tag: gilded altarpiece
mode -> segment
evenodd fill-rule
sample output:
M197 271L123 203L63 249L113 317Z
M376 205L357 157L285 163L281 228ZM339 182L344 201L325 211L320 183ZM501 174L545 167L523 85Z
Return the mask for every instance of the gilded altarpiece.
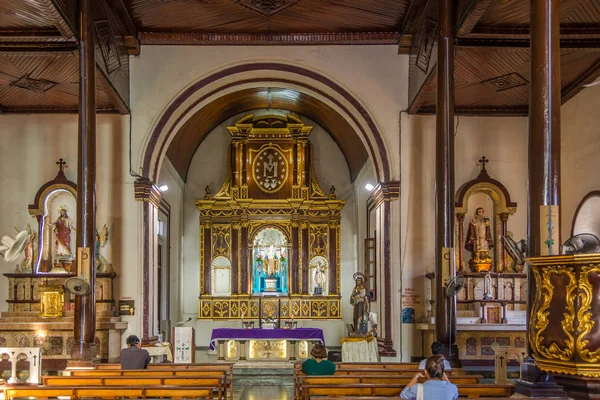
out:
M260 318L291 319L341 319L340 290L340 227L341 211L345 202L337 199L333 188L328 195L321 188L315 178L312 160L312 146L308 139L312 128L292 115L283 116L269 115L256 117L251 113L227 129L232 137L228 152L228 171L220 189L214 196L207 187L205 198L195 203L200 213L200 290L198 315L200 319L256 319ZM225 291L231 294L226 296L220 295ZM220 273L213 273L218 266Z

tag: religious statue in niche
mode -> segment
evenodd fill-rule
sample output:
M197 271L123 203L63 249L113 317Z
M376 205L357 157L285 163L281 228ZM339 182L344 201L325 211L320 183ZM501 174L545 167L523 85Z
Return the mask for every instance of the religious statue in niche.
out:
M68 210L66 206L61 206L59 209L60 214L53 224L53 229L55 240L55 250L54 254L57 258L71 260L73 257L71 247L71 232L76 230L73 222L68 214Z
M273 294L275 295L288 293L287 243L286 237L278 228L268 227L259 231L255 238L253 251L254 259L252 275L253 289L253 293Z
M312 295L326 295L327 285L327 259L322 256L315 256L311 261L309 267L311 271L311 276L313 292Z
M489 254L490 249L493 248L494 244L491 233L490 224L490 219L484 216L484 210L482 207L478 207L475 212L474 216L469 224L465 245L465 249L472 252L472 257L469 262L469 265L474 272L490 271L492 266L492 259Z
M355 285L350 298L350 304L354 307L353 314L353 335L365 335L368 330L368 326L370 306L368 296L368 290L366 284L366 275L360 272L358 272L353 275L353 279L355 280Z

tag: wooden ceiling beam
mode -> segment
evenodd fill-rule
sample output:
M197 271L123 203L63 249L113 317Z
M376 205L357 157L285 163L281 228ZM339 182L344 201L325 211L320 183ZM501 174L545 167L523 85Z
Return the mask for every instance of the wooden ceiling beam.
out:
M397 32L359 32L337 33L304 33L282 34L248 34L226 33L184 33L152 32L140 32L138 36L142 45L375 45L398 44L401 35Z
M48 19L56 28L64 38L69 39L78 38L78 0L39 0L39 5Z
M529 27L511 27L507 26L501 27L482 27L475 27L468 33L461 36L469 38L492 39L529 39L530 33ZM591 39L596 38L600 39L600 25L595 24L589 26L576 24L578 25L562 25L560 29L560 35L561 39Z
M437 76L436 68L434 66L431 70L428 76L426 77L410 105L408 109L408 114L413 114L418 113L420 109L426 95L430 92L436 88Z
M461 116L528 116L528 106L519 106L497 107L487 107L455 107L455 114ZM435 115L435 107L425 107L418 110L417 115Z
M138 37L138 31L134 23L130 13L123 1L124 0L105 0L113 16L122 24L124 44L128 50L128 54L133 55L140 55L140 43Z
M501 48L508 49L513 48L517 49L530 48L530 43L529 39L495 39L463 38L458 38L456 45L457 47L474 48ZM600 49L600 39L561 39L560 44L561 49L565 49L596 50Z
M399 54L409 54L417 26L419 26L425 10L427 7L428 2L433 0L412 0L410 3L404 19L399 30L401 36L400 37L398 51Z
M0 29L0 41L18 41L22 40L29 41L36 41L51 40L56 41L64 38L63 37L59 30L55 28L46 29L42 28L37 28L35 29Z
M491 0L466 0L467 2L463 13L459 17L457 24L456 35L457 37L465 35L471 32L486 10L490 4Z
M584 85L589 84L593 82L600 77L600 56L593 65L576 79L572 82L562 89L561 98L563 104L584 89Z
M14 54L16 53L27 54L32 56L50 53L66 53L73 54L78 51L78 45L74 42L48 42L44 41L26 42L14 42L0 41L0 54L5 53Z

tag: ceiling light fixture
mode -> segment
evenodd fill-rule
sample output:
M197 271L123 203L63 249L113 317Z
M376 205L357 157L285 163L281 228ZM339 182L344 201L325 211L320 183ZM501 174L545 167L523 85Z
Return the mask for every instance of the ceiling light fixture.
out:
M167 185L163 185L159 187L159 190L162 192L164 192L168 190L168 186Z
M369 191L371 191L375 188L374 187L372 184L368 183L365 185L365 189Z

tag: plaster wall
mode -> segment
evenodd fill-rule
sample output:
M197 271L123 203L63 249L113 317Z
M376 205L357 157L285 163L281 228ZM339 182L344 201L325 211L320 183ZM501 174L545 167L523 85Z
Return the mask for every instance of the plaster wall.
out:
M600 190L600 141L600 134L598 128L600 124L600 85L585 88L578 94L561 107L561 225L562 243L571 236L571 226L577 206L583 199L586 194L594 190Z
M423 320L429 305L425 303L429 282L424 274L435 271L435 143L435 116L409 116L402 113L401 136L401 252L402 294L415 293L412 299L416 321ZM486 168L491 177L503 183L517 205L517 212L508 220L508 228L517 240L526 237L527 171L527 145L528 119L524 117L462 117L457 118L458 127L455 138L455 191L464 183L477 177L480 170L478 161L484 154L490 161ZM411 356L421 355L421 333L415 330L413 324L402 324L402 361L410 361ZM408 303L409 296L405 296L404 302ZM465 245L456 242L455 247Z
M146 46L140 57L131 59L131 100L134 124L134 149L138 149L144 144L165 108L187 87L203 78L230 66L258 62L291 64L315 71L333 80L351 93L367 109L384 137L392 168L392 178L398 176L398 111L407 107L408 56L397 55L397 45L385 46L264 46L259 48L252 46L243 47L233 46ZM275 72L261 73L256 71L229 77L222 80L231 83L244 78L255 78L265 76L274 76ZM140 164L143 156L137 151L134 156ZM295 77L304 81L309 81L309 77Z
M331 186L335 186L337 198L347 202L342 212L341 229L341 253L340 285L342 297L342 310L343 320L320 321L316 320L299 320L298 326L321 327L324 331L326 343L330 346L339 346L340 339L346 335L345 324L352 322L352 309L349 302L349 296L353 287L352 274L357 270L358 240L355 193L346 162L340 149L328 133L314 122L302 116L298 116L308 125L315 127L309 137L314 151L314 166L317 180L324 191L328 193ZM190 317L196 320L198 311L199 277L199 213L193 202L204 197L206 186L209 186L213 195L219 190L225 177L227 158L227 150L231 137L226 127L231 126L247 113L243 113L225 121L209 133L197 150L192 160L184 190L183 212L184 216L183 229L183 320ZM208 346L212 329L216 327L240 327L240 321L197 321L195 323L197 346ZM283 110L253 110L255 116L267 113L286 114Z
M35 194L42 185L56 176L58 169L56 162L61 156L67 163L65 174L70 181L77 182L77 147L78 115L54 115L36 114L32 115L1 115L2 141L0 148L0 186L4 188L0 202L3 213L0 223L0 234L14 234L13 226L23 230L28 222L35 232L38 228L37 221L28 214L28 204L33 202ZM101 252L112 265L118 275L115 281L115 299L130 297L136 301L136 306L141 305L142 299L137 287L140 279L138 247L139 242L138 231L138 205L133 196L133 179L129 174L128 145L128 117L97 115L97 168L96 177L97 227L107 224L109 231L109 241ZM141 324L141 314L138 307L136 315L123 317L130 325L124 337L131 333L140 334ZM7 311L7 279L1 276L0 311ZM22 260L22 255L17 261L9 264L0 257L0 273L14 272L16 263ZM76 214L74 209L70 214L75 220Z

